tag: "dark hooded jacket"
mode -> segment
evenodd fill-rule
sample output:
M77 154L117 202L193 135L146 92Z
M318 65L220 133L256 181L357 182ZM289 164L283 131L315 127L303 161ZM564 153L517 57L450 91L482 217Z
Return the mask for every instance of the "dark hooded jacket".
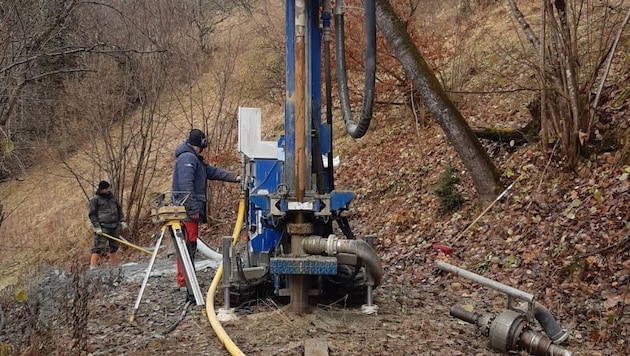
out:
M117 228L120 222L124 221L124 217L122 209L115 196L111 192L104 193L97 189L95 196L90 200L89 207L89 218L92 224L96 228L100 227L107 228Z
M237 182L237 176L234 172L227 171L204 162L203 157L195 152L192 146L185 142L176 148L175 152L176 160L172 180L173 203L179 205L185 205L187 216L192 214L199 213L201 223L206 221L206 180L217 180L231 182Z

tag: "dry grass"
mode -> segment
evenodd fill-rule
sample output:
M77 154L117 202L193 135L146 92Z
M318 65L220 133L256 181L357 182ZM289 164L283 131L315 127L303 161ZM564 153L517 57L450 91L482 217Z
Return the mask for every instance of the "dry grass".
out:
M63 265L73 256L84 256L87 265L92 238L91 228L87 216L87 199L74 179L62 167L51 161L32 168L23 179L1 183L0 197L7 215L0 231L0 269L3 276L22 274L43 264ZM458 76L462 79L463 90L480 90L505 89L530 86L532 78L525 76L531 71L527 64L529 60L521 50L529 45L516 38L515 26L508 14L507 4L476 9L466 20L477 22L473 25L451 27L458 13L452 1L446 6L418 14L420 23L444 35L444 41L461 56L459 64L445 71L445 75ZM174 139L164 142L166 152L171 152L183 139L191 124L198 124L201 117L216 117L212 105L199 105L202 101L211 104L217 93L217 73L210 70L190 87L183 87L169 99L163 102L161 111L171 119L166 132ZM525 105L533 95L529 91L505 95L459 95L457 100L466 118L474 125L488 123L513 127L527 119ZM260 54L256 49L259 42L252 38L257 35L246 22L239 22L237 28L248 29L248 42L240 38L237 70L233 75L238 82L247 81L254 87L260 83L253 74L256 68L247 64L260 60ZM261 106L263 110L263 140L276 140L282 132L283 112L282 107L246 98L247 92L236 92L230 93L241 106ZM406 108L392 107L389 111L376 113L372 125L373 130L390 127L398 120L414 120ZM335 155L353 154L356 143L363 144L345 135L338 111L334 127ZM169 190L170 174L174 160L170 153L159 163L153 183L155 193ZM217 64L228 60L232 54L223 50L215 53ZM615 64L621 71L629 60L626 51ZM527 13L536 13L536 6L522 10ZM77 165L80 157L72 157ZM84 171L89 172L91 167L84 167ZM488 106L497 110L487 110Z
M24 177L1 184L0 197L6 216L0 231L0 281L10 276L21 276L37 270L43 265L68 266L73 260L84 258L83 265L87 266L93 237L91 225L87 216L88 200L95 191L83 192L74 177L58 163L52 159L30 169ZM281 132L283 117L282 107L259 100L250 100L246 97L248 92L241 89L248 78L255 77L247 63L261 62L255 39L260 34L253 31L251 15L245 14L243 18L226 23L217 38L224 41L232 40L232 48L223 42L213 54L214 65L201 77L189 86L183 86L162 101L159 112L169 118L166 130L167 136L173 138L162 143L165 154L156 167L157 173L152 183L154 194L170 189L171 173L175 158L171 153L185 138L191 125L200 127L204 118L211 120L219 116L216 99L220 94L220 76L226 75L222 65L231 61L236 60L235 72L229 73L226 98L231 99L231 105L254 106L261 107L263 111L263 132L273 132L262 139L275 140ZM80 154L66 159L78 173L93 178L95 184L102 178L93 176L93 163ZM238 156L235 151L233 162L238 162ZM152 232L145 232L148 239ZM282 30L282 20L278 24Z

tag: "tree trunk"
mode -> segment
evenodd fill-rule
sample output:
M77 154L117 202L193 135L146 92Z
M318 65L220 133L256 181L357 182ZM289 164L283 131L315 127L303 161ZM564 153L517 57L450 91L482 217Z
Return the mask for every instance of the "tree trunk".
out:
M492 141L510 144L517 146L523 145L531 141L524 132L520 130L508 129L504 129L484 127L473 128L473 131L478 138L484 139Z
M434 74L424 59L400 20L395 13L393 8L388 0L376 0L376 7L377 23L381 32L392 47L397 57L413 84L419 91L427 107L443 130L471 175L481 201L491 201L502 189L499 172L483 147L466 121L442 88Z

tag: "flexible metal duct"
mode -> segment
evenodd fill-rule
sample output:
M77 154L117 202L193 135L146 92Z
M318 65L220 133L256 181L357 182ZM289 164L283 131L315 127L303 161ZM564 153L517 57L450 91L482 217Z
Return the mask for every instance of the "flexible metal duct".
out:
M362 240L352 240L340 239L332 235L327 238L323 238L318 236L309 236L302 241L302 247L306 253L313 254L325 254L331 256L341 253L353 254L362 260L365 265L367 270L374 282L375 287L379 285L382 279L384 272L381 262L371 246Z

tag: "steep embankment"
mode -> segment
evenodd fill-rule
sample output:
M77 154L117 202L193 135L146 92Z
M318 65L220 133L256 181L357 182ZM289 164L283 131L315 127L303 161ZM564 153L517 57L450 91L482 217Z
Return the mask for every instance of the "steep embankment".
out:
M479 311L497 313L505 308L505 296L469 281L436 272L435 260L441 259L535 295L570 332L568 347L577 355L629 354L630 317L626 314L630 303L630 212L629 167L618 164L616 152L599 152L581 161L576 173L564 171L556 157L549 159L535 142L517 148L484 141L510 190L487 211L477 205L472 182L437 124L429 118L426 127L418 127L414 116L403 107L380 106L368 135L357 141L343 135L339 122L335 127L335 154L342 158L337 173L337 188L356 191L357 196L347 214L356 235L377 234L377 249L386 269L384 284L375 291L375 301L380 307L379 316L367 317L340 303L324 306L313 316L290 315L268 298L244 310L242 320L226 329L247 354L301 355L304 338L327 338L332 354L356 355L441 354L466 355L491 353L472 325L462 324L447 315L450 305L461 304ZM89 315L88 341L101 352L122 352L146 356L157 351L226 354L198 313L189 314L174 332L157 336L176 320L183 304L171 287L171 279L156 279L149 289L154 304L139 316L140 325L122 323L134 301L139 285L120 284L116 279L91 295L90 306L99 311ZM465 89L478 94L453 95L470 124L516 128L528 120L527 104L533 96L532 92L490 93L491 89L517 89L530 81L526 65L513 57L500 58L499 41L508 30L495 27L499 21L488 17L488 23L477 23L469 34L480 51L461 57L468 76ZM72 223L51 223L57 214L75 217L84 214L85 201L61 182L62 171L50 167L46 173L31 174L27 181L4 184L1 198L11 215L2 233L16 234L12 245L2 245L2 263L13 261L25 251L34 256L52 254L41 246L42 231L72 231ZM447 165L452 165L461 181L452 188L466 199L459 211L445 215L434 192ZM630 104L627 100L617 107L604 105L611 128L628 129ZM611 77L610 100L617 99L629 82L628 63L615 63L615 77ZM25 197L61 207L38 213ZM24 218L35 216L36 225L27 224L28 233L17 235ZM437 242L451 247L452 253L446 257L431 247ZM69 240L65 246L86 252L88 241L80 245ZM81 229L75 221L74 233L89 240L89 231ZM211 232L216 236L232 227L227 222ZM220 220L230 222L234 212L225 211ZM207 286L212 271L204 271L202 285ZM498 7L486 12L479 20L502 9ZM457 42L450 31L444 41ZM55 230L46 230L46 224L53 224Z

